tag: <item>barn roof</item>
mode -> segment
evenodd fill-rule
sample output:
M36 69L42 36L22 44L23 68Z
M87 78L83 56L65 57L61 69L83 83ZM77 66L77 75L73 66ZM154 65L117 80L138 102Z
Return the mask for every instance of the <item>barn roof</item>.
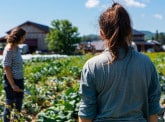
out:
M0 37L0 44L2 42L6 42L6 37L4 36L2 37Z
M133 30L133 35L136 36L136 35L139 36L139 35L144 36L145 34L141 32L134 29Z
M30 21L28 21L24 22L24 23L17 26L18 27L20 27L24 25L32 25L38 28L47 33L49 32L49 26L48 26L41 24ZM8 31L6 32L9 33L10 33L12 29Z

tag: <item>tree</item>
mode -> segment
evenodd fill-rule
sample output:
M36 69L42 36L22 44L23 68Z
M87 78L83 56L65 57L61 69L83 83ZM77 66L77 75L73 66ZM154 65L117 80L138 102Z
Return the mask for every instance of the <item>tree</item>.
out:
M159 39L158 40L161 44L165 44L165 35L162 33L159 34Z
M78 32L78 28L72 25L72 23L67 20L53 20L51 24L52 26L52 28L50 28L50 32L47 34L46 39L46 40L48 47L49 50L57 52L62 54L66 54L68 55L73 54L76 48L75 44L79 43L80 41L79 33Z
M157 29L155 35L155 40L158 40L159 38L159 34Z

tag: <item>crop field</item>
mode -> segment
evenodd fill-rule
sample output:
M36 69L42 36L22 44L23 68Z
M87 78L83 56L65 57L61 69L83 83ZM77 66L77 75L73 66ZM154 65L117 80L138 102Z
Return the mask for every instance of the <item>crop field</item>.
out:
M82 68L84 64L87 60L93 56L92 54L88 54L83 56L76 56L54 57L39 57L31 58L27 60L24 60L24 65L25 87L25 91L23 108L21 113L18 113L12 110L12 115L16 114L20 116L21 122L77 122L77 116L80 99L79 94L78 96L79 82ZM161 84L165 83L165 53L146 53L151 59L155 65L160 77ZM0 78L0 113L3 114L4 103L5 97L3 87L3 80L1 76ZM2 76L3 72L2 67L0 69L0 75ZM161 95L164 95L163 91ZM0 122L3 120L0 118Z

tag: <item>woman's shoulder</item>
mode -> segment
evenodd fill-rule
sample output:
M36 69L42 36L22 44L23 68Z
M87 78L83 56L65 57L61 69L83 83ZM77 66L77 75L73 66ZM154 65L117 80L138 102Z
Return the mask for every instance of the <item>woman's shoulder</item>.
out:
M6 45L6 46L3 51L3 55L7 55L10 56L14 54L15 53L15 49L13 49L13 47Z
M136 56L136 57L147 60L150 60L149 56L141 52L134 51L134 53Z
M108 56L103 53L96 55L93 57L87 60L86 64L93 66L98 66L104 64L106 62L108 62Z
M153 63L150 57L146 54L141 52L136 52L135 50L134 56L135 58L134 59L138 62L142 64L144 64L148 66L149 65L153 65Z
M8 52L8 51L11 52L16 50L17 48L17 47L10 45L6 45L5 49L4 50Z
M6 46L5 49L7 51L12 51L14 49L12 47L8 46Z

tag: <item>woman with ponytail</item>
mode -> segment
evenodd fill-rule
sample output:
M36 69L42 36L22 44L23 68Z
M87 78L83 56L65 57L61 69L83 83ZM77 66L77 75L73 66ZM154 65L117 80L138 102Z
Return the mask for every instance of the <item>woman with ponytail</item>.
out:
M4 88L6 96L6 103L4 111L3 118L4 122L10 122L10 114L13 109L14 109L19 113L21 110L23 99L24 82L23 79L24 79L23 74L23 62L20 51L19 52L18 44L22 44L25 39L25 36L26 32L21 28L16 28L11 31L11 32L7 37L7 44L3 52L3 58L2 63L4 70Z
M106 42L107 48L100 54L88 60L85 64L82 71L80 84L80 88L79 92L82 99L80 105L78 114L79 116L79 122L158 122L158 114L161 110L159 103L160 97L160 86L157 73L155 67L151 61L147 56L136 51L131 47L132 36L132 32L131 21L128 13L124 7L118 3L114 3L111 7L101 14L99 19L100 33L101 38Z

